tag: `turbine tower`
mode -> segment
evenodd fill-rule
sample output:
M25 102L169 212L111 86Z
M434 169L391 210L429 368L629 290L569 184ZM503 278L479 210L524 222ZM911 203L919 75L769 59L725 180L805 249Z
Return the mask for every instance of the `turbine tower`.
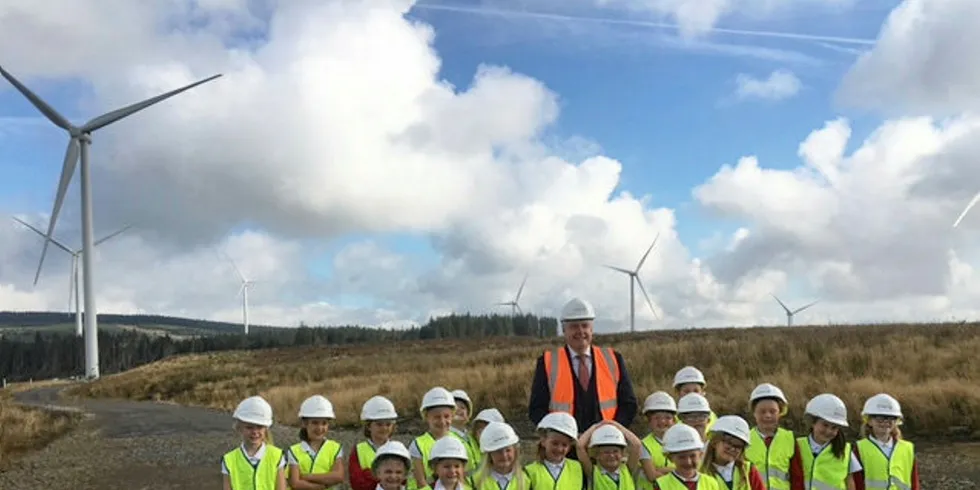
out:
M649 247L638 263L634 270L630 270L618 267L607 265L605 267L628 275L630 283L630 333L635 332L635 292L634 285L638 285L644 297L654 316L659 320L659 316L642 283L638 276L639 271L647 258L653 249L659 238L659 232Z
M519 311L522 315L523 312L519 305L519 300L527 280L528 276L526 273L522 282L516 295L512 301L497 303L498 306L511 306L512 312L512 316L516 316Z
M243 326L243 331L245 335L249 335L248 304L248 290L254 283L254 281L247 279L232 259L226 256L239 277L242 283L238 293L242 298Z
M968 213L977 203L980 199L980 192L979 192L973 196L973 197L954 222L953 227L956 228L962 220Z
M780 305L785 311L787 316L787 326L790 327L793 325L793 317L798 313L816 304L819 300L810 303L806 305L795 310L790 310L779 298L772 294L773 297Z
M36 285L67 190L74 174L75 167L80 162L81 213L82 229L82 250L94 249L92 198L90 175L89 148L92 142L92 133L115 122L187 90L220 77L218 74L164 94L100 115L79 126L75 126L0 66L0 75L8 81L54 124L67 131L70 137L50 219L34 283ZM85 376L90 379L100 378L97 327L96 294L92 254L84 253L82 257L84 296L84 318L85 342Z
M83 255L84 249L71 250L66 246L52 237L51 242L57 247L71 255L72 260L69 292L68 307L69 314L72 310L72 301L74 296L75 325L76 324L75 330L76 336L82 337L83 333L82 316L80 306L79 271L79 257ZM128 230L132 226L127 226L94 242L95 247ZM18 218L12 218L44 238L45 236L44 232Z

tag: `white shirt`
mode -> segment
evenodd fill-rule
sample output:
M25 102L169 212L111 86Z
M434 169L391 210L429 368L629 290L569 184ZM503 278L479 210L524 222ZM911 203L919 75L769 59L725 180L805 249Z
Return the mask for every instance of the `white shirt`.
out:
M565 462L564 457L560 463L555 463L545 460L543 462L546 468L547 468L553 479L557 481L563 469Z
M889 437L889 441L885 442L879 440L873 436L869 436L868 439L876 445L883 453L887 458L890 458L894 450L895 442L894 438Z
M450 427L450 430L462 438L465 439L467 438L468 434L466 430L455 427Z
M572 367L577 378L581 377L579 373L579 357L583 357L589 374L591 375L592 370L591 353L591 348L587 350L584 354L579 354L577 353L569 347L571 354Z
M264 442L255 453L256 454L249 456L244 444L240 445L240 449L252 466L257 468L265 454L266 449L266 445ZM221 465L221 473L224 475L231 475L225 463L224 458L222 458ZM285 469L286 465L286 459L282 457L278 463L278 469Z
M675 472L670 473L683 482L695 482L699 481L700 476L700 472L696 473L695 472L695 476L691 478L687 478L682 476Z
M725 465L714 464L715 469L725 482L732 482L733 480L735 467L734 466L734 460Z
M435 490L462 490L463 488L462 482L457 482L455 488L451 489L446 488L442 483L441 480L437 480L435 484L433 485L432 489Z
M504 474L491 470L490 475L497 483L501 490L505 489L509 483L513 478L515 474L515 470L507 474Z
M813 438L812 433L808 438L808 439L812 454L815 456L821 453L823 449L829 445L829 443L825 444L818 444ZM849 472L851 474L861 471L863 467L852 450L850 455Z
M600 472L604 475L610 478L610 479L618 484L620 476L619 468L611 472L605 469L600 467Z
M311 458L315 460L319 451L313 449L306 441L301 441L300 445L303 451L307 453ZM286 452L287 459L287 463L292 466L298 466L299 462L293 453L291 449ZM339 459L343 457L343 447L338 452L336 458Z

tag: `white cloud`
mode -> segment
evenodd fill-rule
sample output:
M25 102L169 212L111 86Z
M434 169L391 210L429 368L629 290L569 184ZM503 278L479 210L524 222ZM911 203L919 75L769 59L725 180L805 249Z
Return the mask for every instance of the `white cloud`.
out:
M756 78L747 74L739 74L736 78L736 89L735 94L738 99L759 99L773 101L785 100L798 94L802 87L801 81L791 72L787 70L775 70L765 79Z

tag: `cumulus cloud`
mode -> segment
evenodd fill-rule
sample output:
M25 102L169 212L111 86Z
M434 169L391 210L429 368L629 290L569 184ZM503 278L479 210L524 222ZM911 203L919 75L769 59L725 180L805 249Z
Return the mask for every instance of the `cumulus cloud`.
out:
M736 87L735 94L736 98L741 100L750 99L757 99L773 101L778 101L790 98L798 94L802 87L802 82L789 70L775 70L765 79L757 78L747 74L739 74L735 79Z

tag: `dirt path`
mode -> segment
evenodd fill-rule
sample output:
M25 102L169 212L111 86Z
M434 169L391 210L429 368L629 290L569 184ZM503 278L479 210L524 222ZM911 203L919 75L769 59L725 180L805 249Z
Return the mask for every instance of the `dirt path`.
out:
M220 488L220 456L238 443L229 414L207 409L160 403L113 400L64 400L59 398L60 386L18 393L15 398L23 404L43 406L50 405L80 409L91 415L74 432L18 462L12 470L0 474L0 490L35 490L39 488L65 488L103 490L164 490ZM919 445L919 460L923 490L964 490L980 488L980 443L944 445ZM295 428L274 425L273 432L278 444L284 445L295 441ZM361 437L355 431L332 431L331 438L342 442L347 449ZM408 435L400 435L397 439L405 441Z

